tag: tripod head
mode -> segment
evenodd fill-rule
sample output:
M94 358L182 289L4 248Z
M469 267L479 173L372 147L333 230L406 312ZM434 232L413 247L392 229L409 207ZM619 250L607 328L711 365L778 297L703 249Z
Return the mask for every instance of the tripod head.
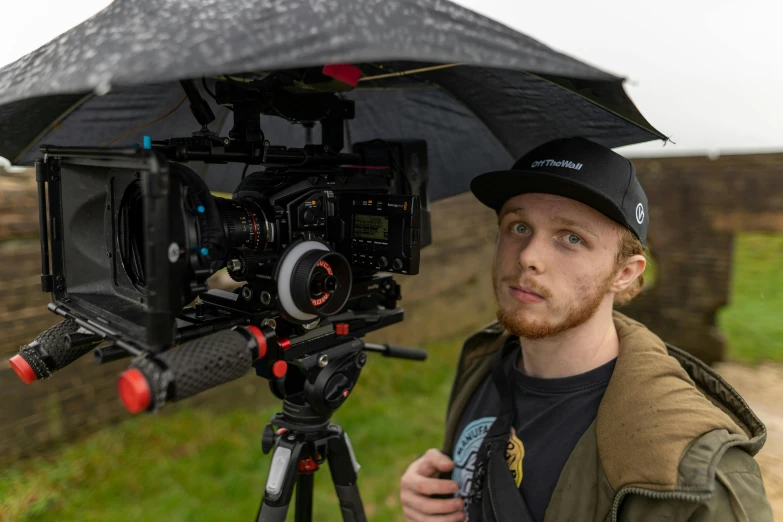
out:
M352 391L367 360L367 355L363 351L365 343L359 337L298 360L296 364L306 379L299 384L300 390L277 390L283 392L283 412L275 415L272 420L272 424L290 430L305 431L320 430L327 426L332 415L345 401Z
M327 427L333 413L342 405L352 392L361 372L367 361L366 351L378 352L388 357L422 360L426 359L426 351L385 344L379 345L366 343L360 338L353 338L296 360L292 364L300 371L288 373L284 379L270 381L273 393L283 400L283 411L274 415L270 424L284 429L305 432L321 430ZM265 432L265 441L269 440L269 449L274 441ZM296 379L297 374L305 379Z
M365 522L366 518L356 482L359 466L347 435L340 426L330 423L331 416L345 401L351 393L367 360L365 350L381 352L386 356L423 360L427 357L425 351L388 345L367 344L360 338L354 338L296 360L299 371L291 374L305 376L304 380L293 383L276 382L283 385L273 389L283 400L283 411L274 415L264 431L262 445L264 453L274 452L264 496L257 518L261 522L281 522L285 520L289 504L296 484L296 522L308 522L312 521L312 504L313 474L327 458L345 521ZM347 328L343 327L338 330L344 333Z

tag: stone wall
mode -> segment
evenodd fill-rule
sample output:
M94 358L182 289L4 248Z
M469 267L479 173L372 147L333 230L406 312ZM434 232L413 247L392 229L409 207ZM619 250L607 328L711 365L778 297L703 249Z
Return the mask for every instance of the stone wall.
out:
M16 351L20 345L28 342L39 332L58 322L57 318L46 310L46 305L50 300L49 295L40 291L41 261L41 251L38 236L38 213L36 184L32 173L24 175L0 175L0 333L0 356L12 351Z
M729 302L733 234L740 231L783 231L783 154L726 156L714 161L702 157L635 160L640 178L650 198L650 242L658 270L656 284L623 311L643 321L669 341L711 362L721 359L725 347L714 322L717 310ZM40 291L40 245L38 239L36 187L32 177L0 175L0 324L3 334L0 338L0 465L94 430L99 427L128 417L116 396L116 376L127 366L127 360L98 367L89 355L57 373L53 379L24 386L5 361L41 331L59 320L45 309L50 297ZM421 275L400 278L407 321L369 335L367 340L415 346L446 336L464 334L490 321L495 316L490 273L496 226L494 213L481 205L468 193L433 204L433 244L422 251ZM239 396L251 402L268 400L265 384L253 374L184 402L207 406L235 401Z
M714 161L704 157L693 157L634 160L640 180L647 193L650 204L649 244L658 269L655 285L623 310L644 323L666 340L711 363L721 360L725 351L725 340L720 334L716 321L717 311L730 302L731 274L734 235L739 232L756 231L783 232L783 154L722 156Z

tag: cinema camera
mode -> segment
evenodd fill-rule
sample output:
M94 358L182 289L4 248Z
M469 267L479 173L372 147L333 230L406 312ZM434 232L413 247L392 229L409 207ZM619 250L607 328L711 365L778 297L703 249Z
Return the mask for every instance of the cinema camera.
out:
M332 66L225 77L204 88L218 104L233 110L233 127L226 138L207 129L215 116L192 79L180 82L201 129L189 137L164 139L129 148L42 146L43 159L36 162L42 257L42 290L53 295L49 309L66 320L39 335L10 362L25 383L48 377L94 348L99 363L133 355L130 368L119 377L118 388L125 407L132 412L151 411L240 377L253 367L284 405L264 431L263 449L275 452L258 520L285 520L295 481L297 485L297 520L312 519L312 474L327 458L345 519L365 520L356 482L358 468L347 435L329 419L351 393L371 350L391 356L423 360L422 350L364 343L364 334L403 321L400 288L392 274L418 274L421 247L431 243L426 144L423 140L370 141L353 144L351 152L343 152L346 120L354 119L354 103L341 95L355 86L361 71L351 65ZM184 164L191 161L262 166L263 170L244 176L230 200L212 196L202 178ZM277 116L311 129L320 122L323 143L294 149L270 144L260 125L261 115ZM208 288L207 279L223 267L241 286L233 292Z

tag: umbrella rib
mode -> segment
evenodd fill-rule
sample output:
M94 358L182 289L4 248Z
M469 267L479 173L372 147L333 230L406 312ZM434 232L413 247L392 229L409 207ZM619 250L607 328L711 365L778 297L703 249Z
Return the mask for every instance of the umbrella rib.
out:
M451 63L449 64L443 64L421 68L395 72L360 78L359 81L369 81L383 79L393 77L397 77L438 70L449 68L466 64L462 63Z
M663 140L665 142L670 141L668 137L660 132L649 124L649 121L646 126L638 122L634 121L618 112L607 107L574 90L568 89L560 85L556 82L550 80L535 73L525 71L526 73L536 77L569 92L578 96L599 108L616 116L635 126L652 134Z
M61 123L64 119L94 95L93 93L89 93L75 103L49 124L29 143L24 147L14 159L13 163L17 163L28 153L30 149L55 127Z

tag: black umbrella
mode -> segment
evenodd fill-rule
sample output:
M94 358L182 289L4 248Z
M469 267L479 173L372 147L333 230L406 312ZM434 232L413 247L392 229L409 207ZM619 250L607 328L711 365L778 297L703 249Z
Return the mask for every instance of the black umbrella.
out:
M145 134L157 139L188 135L199 128L190 111L180 105L184 94L178 80L197 79L217 118L209 128L224 137L232 122L228 109L216 106L206 94L216 75L241 74L245 81L256 73L340 63L356 64L363 72L356 89L343 94L356 103L356 117L347 128L350 140L424 138L429 146L430 195L433 200L466 191L471 178L482 171L508 167L512 159L541 143L558 137L582 135L612 148L665 137L645 120L623 90L621 79L554 51L528 37L466 9L442 0L342 0L338 2L275 0L117 0L102 12L0 71L0 155L25 165L40 157L40 144L82 146L139 144ZM262 116L264 135L275 145L302 146L305 131L276 117ZM231 191L237 184L243 165L201 166L201 172L212 189Z

